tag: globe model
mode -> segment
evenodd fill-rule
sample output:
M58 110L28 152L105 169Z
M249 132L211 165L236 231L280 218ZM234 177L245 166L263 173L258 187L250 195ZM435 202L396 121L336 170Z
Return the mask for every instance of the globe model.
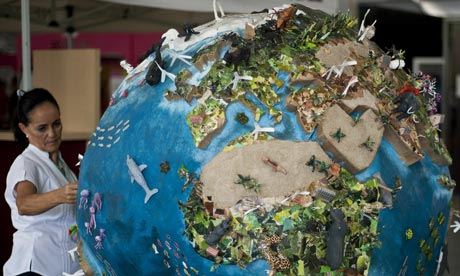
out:
M450 178L448 169L451 159L439 138L436 81L423 73L410 74L404 70L404 51L395 49L383 51L371 40L376 30L374 22L359 22L346 14L331 15L299 5L291 5L250 14L216 17L215 21L196 27L185 24L183 30L169 30L146 54L145 59L135 68L123 63L129 74L113 93L111 103L90 140L81 165L77 224L81 238L80 255L87 275L302 275L434 275L437 271L447 229L452 192L455 182Z

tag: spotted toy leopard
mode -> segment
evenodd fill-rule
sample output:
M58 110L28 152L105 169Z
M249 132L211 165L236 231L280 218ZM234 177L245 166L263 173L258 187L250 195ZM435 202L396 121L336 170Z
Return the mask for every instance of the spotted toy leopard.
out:
M269 237L265 235L261 241L260 248L263 255L272 270L277 271L282 271L290 268L290 262L288 258L282 254L279 248L277 248L277 253L272 251L271 246L277 244L281 242L281 238L277 235L273 235Z

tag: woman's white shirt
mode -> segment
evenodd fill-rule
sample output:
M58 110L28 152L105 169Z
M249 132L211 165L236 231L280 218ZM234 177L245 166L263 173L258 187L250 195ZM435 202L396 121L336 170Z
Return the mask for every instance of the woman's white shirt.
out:
M48 153L30 144L13 162L7 176L7 185L5 193L6 200L11 209L11 216L13 225L17 230L13 236L13 247L11 256L3 268L4 275L15 275L30 271L46 276L61 276L63 272L71 274L80 269L78 261L73 261L68 251L76 247L77 243L68 233L68 228L76 223L76 204L61 204L41 214L30 216L18 214L15 186L20 182L26 180L34 184L38 193L45 193L59 188L71 182L76 181L75 175L66 164L59 153L60 162L64 165L64 174L50 159Z

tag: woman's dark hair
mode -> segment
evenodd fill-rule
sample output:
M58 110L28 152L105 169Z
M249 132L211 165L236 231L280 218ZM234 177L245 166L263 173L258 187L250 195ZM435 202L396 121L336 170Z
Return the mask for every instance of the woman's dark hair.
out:
M26 136L19 127L19 123L23 123L26 127L30 122L30 114L35 108L44 103L48 102L54 105L59 110L59 106L56 100L53 96L48 90L41 88L36 88L29 91L18 97L16 116L13 117L13 124L12 126L14 133L15 140L24 148L28 146L29 142Z

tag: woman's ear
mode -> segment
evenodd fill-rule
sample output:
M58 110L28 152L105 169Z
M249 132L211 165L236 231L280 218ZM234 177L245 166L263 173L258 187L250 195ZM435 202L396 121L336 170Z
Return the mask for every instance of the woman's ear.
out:
M18 125L21 130L25 135L28 139L27 128L23 123L19 123Z

